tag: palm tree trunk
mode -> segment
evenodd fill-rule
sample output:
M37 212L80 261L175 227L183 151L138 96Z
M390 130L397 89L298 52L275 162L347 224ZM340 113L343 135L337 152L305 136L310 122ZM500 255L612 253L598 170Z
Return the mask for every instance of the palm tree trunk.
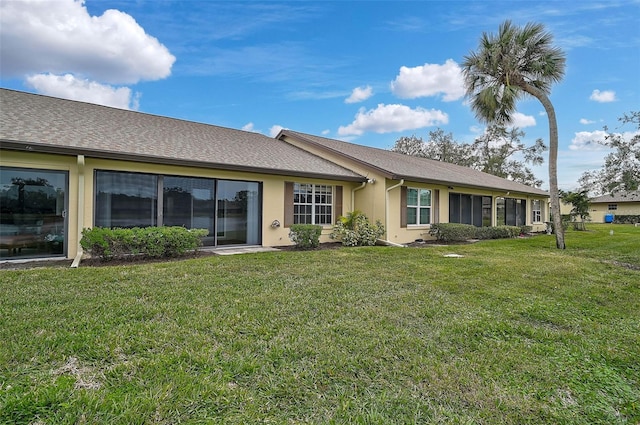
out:
M542 104L548 116L549 130L549 167L550 203L551 212L556 238L556 245L558 249L565 249L564 230L562 223L557 175L558 137L558 133L557 122L554 108L550 100L546 94L540 90L528 84L524 83L521 87L525 91L538 99Z

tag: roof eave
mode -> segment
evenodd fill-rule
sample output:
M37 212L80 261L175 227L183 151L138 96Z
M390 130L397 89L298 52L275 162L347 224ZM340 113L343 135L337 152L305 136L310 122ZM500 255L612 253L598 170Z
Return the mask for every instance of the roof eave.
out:
M518 193L532 195L549 197L551 195L547 192L539 189L542 193L538 192L506 188L498 188L494 186L489 186L477 185L460 182L456 182L434 179L427 179L404 175L393 175L390 179L397 180L402 180L402 179L416 182L434 184L443 185L451 188L457 186L467 188L473 188L493 191L493 192Z
M0 143L0 148L15 151L22 151L76 156L81 155L103 159L142 162L166 165L183 166L230 171L235 171L274 175L342 181L364 182L368 179L363 176L338 176L331 174L314 173L296 170L285 170L217 163L161 157L150 155L121 153L85 148L56 146L44 144L2 139Z

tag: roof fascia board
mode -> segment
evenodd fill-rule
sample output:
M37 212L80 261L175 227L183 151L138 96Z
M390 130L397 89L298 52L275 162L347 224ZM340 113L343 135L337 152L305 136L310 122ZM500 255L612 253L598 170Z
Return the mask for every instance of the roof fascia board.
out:
M77 156L78 155L102 159L142 162L166 165L196 167L210 169L216 169L228 171L235 171L286 176L312 178L339 181L344 181L363 182L367 180L365 176L337 176L330 174L313 173L309 172L286 170L279 170L257 167L247 167L216 163L196 161L183 160L145 155L128 154L83 148L54 146L28 142L30 143L12 141L4 139L0 141L0 148L9 150L27 152L56 154Z
M540 196L544 196L548 197L551 195L541 189L540 189L543 193L528 192L519 190L500 188L493 186L489 186L475 185L464 183L460 183L448 181L431 179L420 179L415 177L409 176L394 176L392 180L399 180L403 179L407 181L423 183L437 184L450 187L456 186L462 188L469 188L487 190L494 192L499 192L503 191L507 193L518 193L522 194Z

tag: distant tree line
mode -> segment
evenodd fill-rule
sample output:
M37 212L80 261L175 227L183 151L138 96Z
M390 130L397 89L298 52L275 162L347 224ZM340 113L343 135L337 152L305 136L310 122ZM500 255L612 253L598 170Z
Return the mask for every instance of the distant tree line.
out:
M529 146L522 142L525 133L516 127L508 128L503 125L493 124L488 126L485 132L472 143L465 143L456 141L451 133L446 133L440 128L429 132L429 138L426 142L420 137L413 135L409 137L402 137L396 141L392 151L436 160L473 168L494 175L531 186L540 187L543 181L538 179L527 165L539 165L543 163L543 153L547 148L542 139L538 139L533 145Z
M617 192L623 194L638 190L640 186L640 111L632 111L619 118L621 125L630 124L636 128L627 137L622 133L612 132L607 126L603 127L606 134L604 141L596 141L596 142L613 150L605 158L605 162L600 170L590 171L583 173L578 182L582 190L586 190L595 195L610 194Z

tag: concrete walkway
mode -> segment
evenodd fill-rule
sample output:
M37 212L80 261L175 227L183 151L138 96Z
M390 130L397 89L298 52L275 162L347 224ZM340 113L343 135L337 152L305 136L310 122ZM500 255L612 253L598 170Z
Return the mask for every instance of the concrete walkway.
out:
M255 246L251 247L239 247L221 248L217 248L211 251L217 255L230 255L251 253L268 252L280 251L279 249L270 247Z

